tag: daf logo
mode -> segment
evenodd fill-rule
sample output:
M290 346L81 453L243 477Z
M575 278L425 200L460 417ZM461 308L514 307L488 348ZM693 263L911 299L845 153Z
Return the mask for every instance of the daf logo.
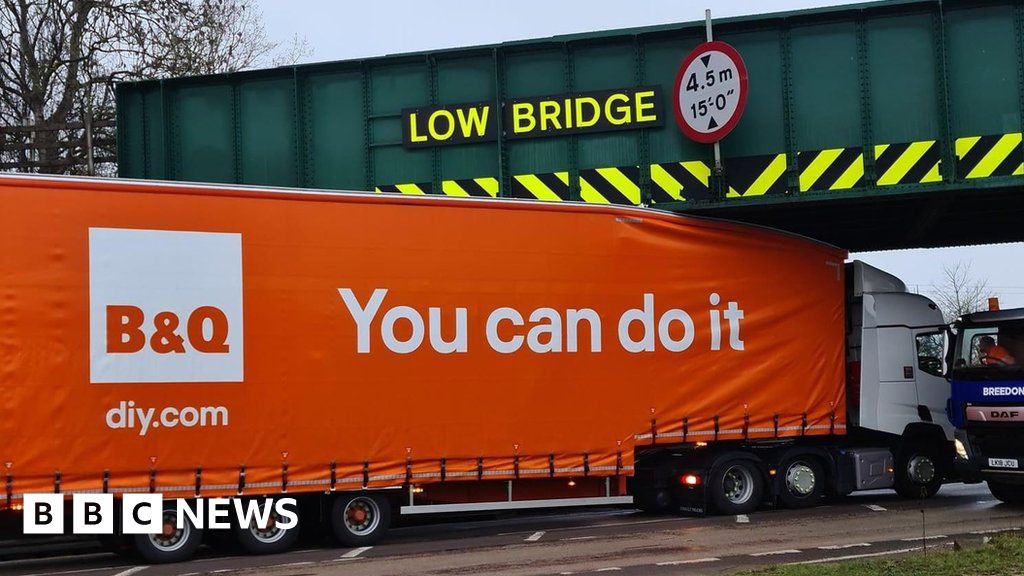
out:
M990 413L990 418L995 419L1015 419L1019 417L1020 413L1019 411L997 410L991 410Z

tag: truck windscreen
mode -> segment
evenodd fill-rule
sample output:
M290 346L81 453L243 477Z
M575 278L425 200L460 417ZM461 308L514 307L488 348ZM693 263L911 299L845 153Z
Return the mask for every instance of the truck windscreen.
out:
M960 327L953 359L952 375L955 380L1018 380L1024 378L1024 320L1014 320L989 324L967 324Z

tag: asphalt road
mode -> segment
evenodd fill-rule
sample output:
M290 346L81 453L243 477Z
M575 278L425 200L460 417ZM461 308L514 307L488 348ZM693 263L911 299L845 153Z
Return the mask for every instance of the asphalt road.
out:
M491 517L394 529L383 544L366 549L311 547L276 556L237 556L207 548L193 562L142 568L111 554L88 553L69 556L0 562L0 574L7 576L51 576L77 574L87 576L192 576L211 574L247 576L376 576L410 574L449 576L486 573L506 575L614 573L623 575L717 574L773 563L834 561L841 558L913 553L950 546L954 540L969 544L996 532L1024 529L1024 508L1007 506L995 500L984 485L945 485L937 497L922 503L904 500L889 491L858 494L824 506L806 510L767 510L744 516L702 518L646 515L623 509L578 510L504 518Z

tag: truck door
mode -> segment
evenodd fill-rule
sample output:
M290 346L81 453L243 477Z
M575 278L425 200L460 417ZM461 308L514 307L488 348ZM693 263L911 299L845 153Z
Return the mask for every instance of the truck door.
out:
M908 423L920 421L918 408L919 402L915 377L916 368L913 363L915 356L913 332L904 326L884 326L877 329L878 376L877 425L871 428L878 430L901 435Z
M952 440L954 430L945 411L951 391L949 382L943 375L943 362L945 334L941 327L914 329L914 340L916 351L915 381L919 406L918 410L922 421L930 421L942 427L948 439Z

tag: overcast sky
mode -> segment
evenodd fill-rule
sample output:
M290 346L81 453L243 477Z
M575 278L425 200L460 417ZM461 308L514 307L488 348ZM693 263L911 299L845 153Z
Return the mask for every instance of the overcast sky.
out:
M711 7L716 18L852 3L852 0L706 0L702 2L675 0L510 0L502 2L483 0L256 0L262 9L270 39L284 43L296 35L305 38L313 52L308 61L326 61L541 37L561 34L688 21L703 20L705 7ZM972 275L987 281L990 288L1000 297L1003 308L1024 306L1024 244L1006 244L974 247L927 250L911 250L854 254L858 258L900 276L911 288L927 294L931 286L941 281L942 267L960 261L972 265Z

